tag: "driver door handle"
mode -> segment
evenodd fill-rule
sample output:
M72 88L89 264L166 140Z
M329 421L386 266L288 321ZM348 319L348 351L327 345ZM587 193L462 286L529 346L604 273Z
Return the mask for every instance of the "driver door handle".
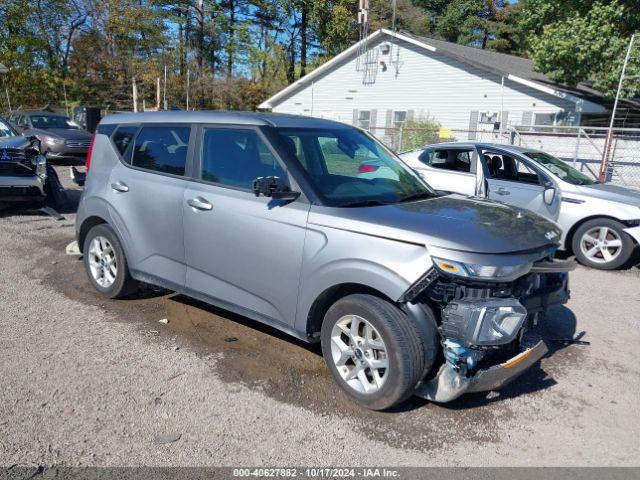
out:
M508 190L502 187L501 187L496 190L496 194L501 195L510 195L511 192Z
M201 197L195 197L195 198L187 200L187 204L193 208L199 210L203 211L207 211L212 210L213 206L211 203L210 203L205 199Z
M124 183L120 181L111 184L111 188L115 191L120 192L127 192L129 191L129 187Z

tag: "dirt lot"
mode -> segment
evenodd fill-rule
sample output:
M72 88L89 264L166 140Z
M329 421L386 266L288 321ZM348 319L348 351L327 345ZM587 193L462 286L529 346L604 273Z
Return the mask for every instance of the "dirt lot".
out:
M65 246L74 239L74 213L66 212L61 222L41 215L18 215L5 212L0 221L0 465L228 465L329 465L640 465L640 367L637 354L640 341L640 268L610 274L581 268L571 275L572 298L567 307L554 310L547 319L544 334L552 350L542 363L500 393L468 395L445 407L415 399L388 413L369 412L351 404L335 387L316 347L307 346L271 329L170 292L147 287L133 300L105 301L87 283L81 261L64 253ZM556 340L580 336L591 345L564 344Z

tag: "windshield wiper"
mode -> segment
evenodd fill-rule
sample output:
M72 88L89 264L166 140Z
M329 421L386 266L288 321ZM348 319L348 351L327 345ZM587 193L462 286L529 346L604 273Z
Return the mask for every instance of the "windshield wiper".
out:
M412 201L418 200L426 198L430 198L434 196L434 194L428 191L424 191L408 195L399 199L399 203L407 202Z
M343 208L363 207L388 205L389 204L380 201L374 200L362 200L358 201L349 202L338 205L338 207Z

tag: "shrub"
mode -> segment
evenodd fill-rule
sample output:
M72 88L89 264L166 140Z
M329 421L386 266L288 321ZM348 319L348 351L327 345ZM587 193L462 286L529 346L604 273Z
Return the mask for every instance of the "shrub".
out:
M441 124L433 119L427 117L407 120L403 128L402 137L399 150L403 151L407 151L415 149L431 143L437 143L439 140L439 131Z

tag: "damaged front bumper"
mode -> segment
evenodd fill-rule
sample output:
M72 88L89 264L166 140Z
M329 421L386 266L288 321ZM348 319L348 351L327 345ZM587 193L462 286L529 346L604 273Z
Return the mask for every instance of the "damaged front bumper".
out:
M435 375L427 376L416 387L416 395L434 402L443 403L452 401L466 393L497 390L508 384L541 359L549 349L533 330L537 324L541 314L553 306L566 303L569 299L568 272L576 267L574 261L538 261L530 273L512 282L501 283L473 282L461 280L439 274L425 276L420 288L405 305L407 312L419 323L425 323L426 316L432 318L432 325L439 333L444 358ZM421 318L415 313L420 310L428 312ZM509 352L519 352L518 354L509 359ZM425 361L431 369L435 363Z
M542 340L533 347L524 351L505 362L476 372L473 376L468 377L455 370L449 363L443 364L434 378L419 385L414 394L433 402L444 403L453 401L465 393L479 392L497 390L503 387L515 379L542 358L548 351L546 344Z

